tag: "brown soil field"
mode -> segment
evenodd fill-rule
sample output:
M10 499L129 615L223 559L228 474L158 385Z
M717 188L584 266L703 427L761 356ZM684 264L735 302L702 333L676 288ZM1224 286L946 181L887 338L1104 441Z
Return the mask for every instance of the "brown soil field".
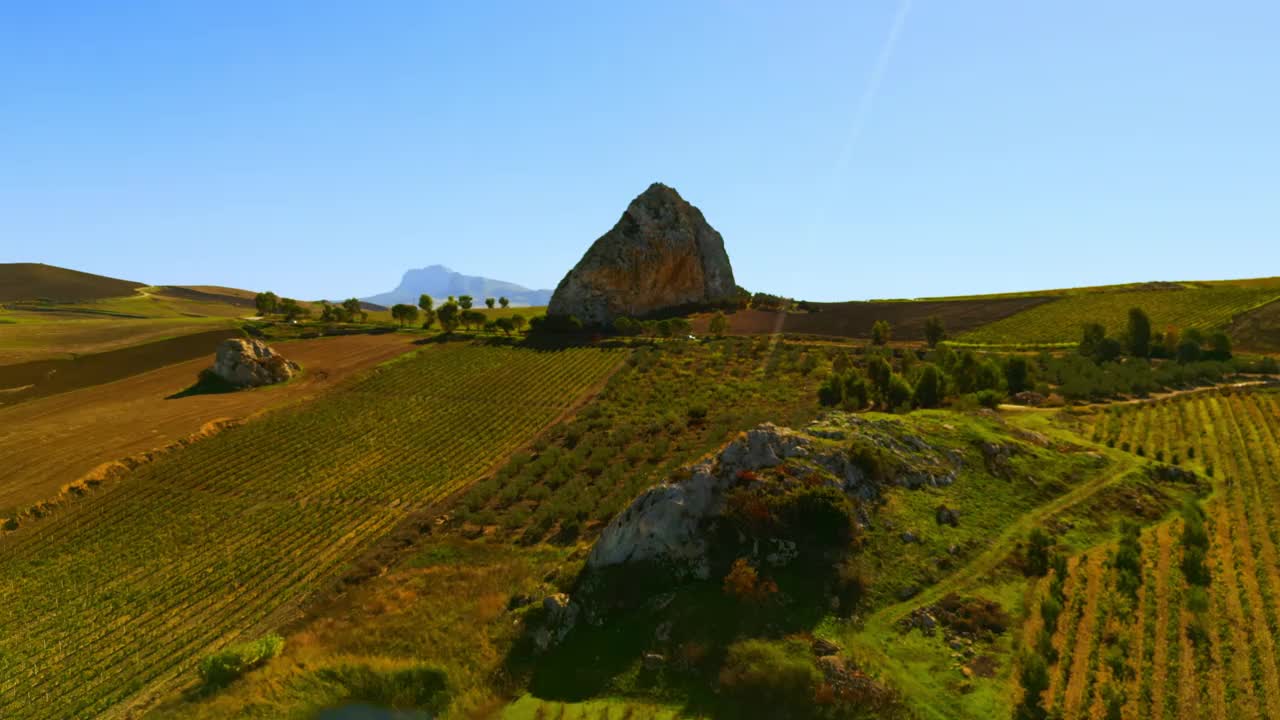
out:
M176 318L123 319L113 318L63 320L39 322L20 322L0 324L0 366L54 358L66 358L76 354L100 353L137 344L233 326L234 319Z
M993 322L1056 298L1049 296L1037 296L978 300L817 303L818 311L787 313L757 310L738 311L729 315L730 332L736 334L782 333L860 338L870 338L872 325L880 319L891 323L893 340L923 340L924 321L934 314L941 318L949 336ZM710 315L702 315L693 319L695 332L706 333Z
M282 405L307 401L359 372L415 348L410 337L394 334L348 336L276 343L283 355L300 363L305 371L300 378L284 385L230 393L193 395L167 400L193 384L199 371L211 364L211 357L182 362L118 381L72 391L0 408L0 517L57 496L61 488L98 470L105 464L167 447L201 432L209 424L225 420L239 420Z
M129 295L144 284L36 263L0 263L0 302L43 298L63 302L71 302Z
M66 358L57 358L0 366L0 407L81 388L112 382L187 360L209 357L223 339L242 335L241 331L231 328L223 328L109 351Z

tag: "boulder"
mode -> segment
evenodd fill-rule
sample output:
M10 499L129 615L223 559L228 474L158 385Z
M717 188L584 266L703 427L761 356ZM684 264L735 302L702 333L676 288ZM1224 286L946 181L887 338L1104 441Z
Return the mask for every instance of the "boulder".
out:
M545 597L542 604L543 624L533 632L532 637L536 649L540 652L544 652L557 645L576 627L580 610L579 606L573 603L568 595L561 592Z
M239 387L253 387L286 381L295 375L300 368L297 364L286 359L259 339L231 338L222 342L216 350L215 361L212 370L213 374L230 384Z
M657 182L633 200L616 225L593 243L581 260L558 284L547 309L548 316L575 316L586 326L607 326L619 317L642 317L669 310L722 304L733 300L737 287L721 235L707 223L701 212L670 187Z

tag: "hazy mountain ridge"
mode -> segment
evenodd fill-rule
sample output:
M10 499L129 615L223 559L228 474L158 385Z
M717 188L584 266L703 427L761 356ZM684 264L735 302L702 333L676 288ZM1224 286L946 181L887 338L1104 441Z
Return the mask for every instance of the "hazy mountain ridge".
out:
M424 268L407 270L404 274L398 287L390 291L366 297L361 300L388 306L398 303L417 304L420 294L427 294L438 300L449 296L472 295L478 302L487 297L507 297L514 306L546 306L553 292L548 289L533 290L514 283L477 276L464 275L442 265L433 265Z

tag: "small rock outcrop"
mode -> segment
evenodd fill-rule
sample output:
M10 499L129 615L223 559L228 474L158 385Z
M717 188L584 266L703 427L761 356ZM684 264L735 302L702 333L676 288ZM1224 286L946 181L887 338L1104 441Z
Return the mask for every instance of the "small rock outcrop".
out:
M212 373L224 381L237 387L254 387L282 382L291 378L300 369L297 364L288 360L264 343L255 339L231 338L222 342L217 348Z
M617 224L593 243L581 260L558 285L549 303L548 316L575 316L587 326L606 326L618 317L641 317L669 309L720 304L732 300L737 288L721 234L711 227L697 208L683 199L674 189L657 182L633 200Z

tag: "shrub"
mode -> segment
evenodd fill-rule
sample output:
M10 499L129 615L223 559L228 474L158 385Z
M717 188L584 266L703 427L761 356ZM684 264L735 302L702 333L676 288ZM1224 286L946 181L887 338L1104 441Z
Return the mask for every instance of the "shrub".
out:
M343 665L337 667L321 669L318 674L322 679L342 686L346 689L348 699L397 709L418 708L438 713L444 710L449 700L447 675L441 670L431 666L416 666L391 670L378 670L365 665Z
M996 409L1005 397L999 391L987 389L989 390L983 390L977 393L976 397L978 404L985 408Z
M278 656L283 649L284 641L282 637L273 634L253 641L230 646L201 660L198 669L204 685L208 689L217 689L225 686L246 672L263 664L272 658Z
M752 717L763 717L795 714L795 710L809 705L824 677L812 661L808 645L800 639L773 641L752 639L739 642L729 647L719 677L720 686L730 700L736 702Z

